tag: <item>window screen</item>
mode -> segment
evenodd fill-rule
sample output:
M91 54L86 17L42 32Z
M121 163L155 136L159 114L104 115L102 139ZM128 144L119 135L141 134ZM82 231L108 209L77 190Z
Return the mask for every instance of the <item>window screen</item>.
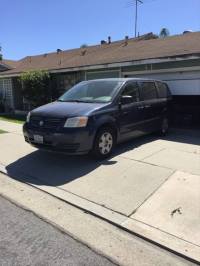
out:
M158 88L158 94L159 98L167 98L169 96L169 92L168 87L165 83L159 82L157 82Z
M157 91L155 85L155 83L153 82L142 82L141 85L141 91L142 99L145 100L149 100L156 99L157 97Z
M131 83L127 84L122 93L122 96L132 96L133 100L133 102L135 102L139 101L139 93L138 86L136 82Z

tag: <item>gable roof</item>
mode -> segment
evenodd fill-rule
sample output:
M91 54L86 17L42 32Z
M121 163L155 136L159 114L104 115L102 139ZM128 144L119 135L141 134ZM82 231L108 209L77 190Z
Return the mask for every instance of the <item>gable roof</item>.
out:
M149 59L153 59L173 57L189 55L200 55L200 32L194 32L185 34L172 36L164 38L151 38L153 35L148 34L146 38L133 38L128 40L127 42L124 40L113 42L109 44L104 44L69 50L33 56L28 56L18 62L16 68L2 73L0 75L9 74L17 74L26 71L39 69L48 70L55 70L100 65L105 64L126 62Z

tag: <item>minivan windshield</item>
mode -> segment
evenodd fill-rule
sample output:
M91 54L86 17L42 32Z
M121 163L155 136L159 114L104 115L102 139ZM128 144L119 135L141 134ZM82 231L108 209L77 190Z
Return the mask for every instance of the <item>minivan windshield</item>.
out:
M58 101L69 102L81 102L102 103L106 103L111 101L122 84L123 83L119 81L103 80L97 81L88 81L82 82L76 85L69 90L61 96L58 100Z

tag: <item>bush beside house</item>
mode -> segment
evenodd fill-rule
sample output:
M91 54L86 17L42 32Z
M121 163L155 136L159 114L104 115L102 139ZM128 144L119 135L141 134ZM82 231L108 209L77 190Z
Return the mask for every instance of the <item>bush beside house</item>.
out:
M22 82L22 89L23 95L25 99L31 106L32 107L36 107L47 103L51 101L52 99L52 94L51 89L49 85L50 80L50 76L48 72L46 71L39 70L35 71L31 71L23 73L20 77L20 81Z

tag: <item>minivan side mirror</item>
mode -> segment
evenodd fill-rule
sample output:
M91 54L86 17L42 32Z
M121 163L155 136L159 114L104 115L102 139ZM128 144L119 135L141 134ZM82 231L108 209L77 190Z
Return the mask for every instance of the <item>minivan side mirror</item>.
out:
M121 103L123 105L133 103L133 97L128 95L125 95L121 96L120 104Z

